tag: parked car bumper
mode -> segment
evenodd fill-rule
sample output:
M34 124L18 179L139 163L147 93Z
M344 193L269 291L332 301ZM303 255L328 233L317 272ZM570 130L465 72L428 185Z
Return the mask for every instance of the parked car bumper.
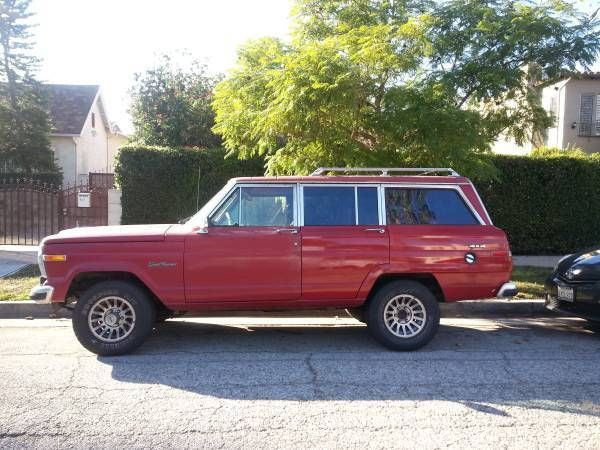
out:
M600 281L596 282L579 282L575 283L566 281L555 276L551 276L546 282L545 287L546 294L545 301L545 307L551 310L564 313L594 321L600 322ZM568 301L558 297L558 287L573 288L573 301Z

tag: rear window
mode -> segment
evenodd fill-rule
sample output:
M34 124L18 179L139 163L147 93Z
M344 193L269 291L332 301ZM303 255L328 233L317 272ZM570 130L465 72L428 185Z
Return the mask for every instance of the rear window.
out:
M425 189L403 188L385 188L387 225L466 225L479 224L476 218L455 189Z

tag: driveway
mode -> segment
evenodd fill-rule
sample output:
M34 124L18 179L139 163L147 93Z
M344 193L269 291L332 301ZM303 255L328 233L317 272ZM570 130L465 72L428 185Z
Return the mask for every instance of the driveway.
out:
M210 319L210 324L197 319L175 320L162 325L136 355L103 359L85 351L76 343L68 320L0 320L0 448L137 447L356 448L500 448L597 448L600 441L600 331L588 328L582 320L547 318L535 319L444 319L438 337L426 348L415 353L396 353L384 350L372 341L364 327L351 319L273 319L267 322L254 318Z

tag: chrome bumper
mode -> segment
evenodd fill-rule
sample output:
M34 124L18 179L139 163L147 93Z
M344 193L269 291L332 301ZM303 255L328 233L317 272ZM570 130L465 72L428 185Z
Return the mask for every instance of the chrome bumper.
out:
M45 285L39 285L32 288L29 295L29 299L36 301L37 303L44 304L51 303L52 297L54 290L53 286Z
M515 297L518 293L517 285L513 282L507 282L502 285L498 291L497 296L499 298Z

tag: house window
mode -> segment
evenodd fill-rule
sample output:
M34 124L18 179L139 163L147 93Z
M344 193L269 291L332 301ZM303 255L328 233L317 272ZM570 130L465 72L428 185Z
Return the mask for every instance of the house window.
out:
M96 129L95 128L95 122L96 124L95 117L95 113L92 113L91 116L91 124L92 128Z
M590 93L581 93L579 118L578 135L581 136L600 136L600 94Z

